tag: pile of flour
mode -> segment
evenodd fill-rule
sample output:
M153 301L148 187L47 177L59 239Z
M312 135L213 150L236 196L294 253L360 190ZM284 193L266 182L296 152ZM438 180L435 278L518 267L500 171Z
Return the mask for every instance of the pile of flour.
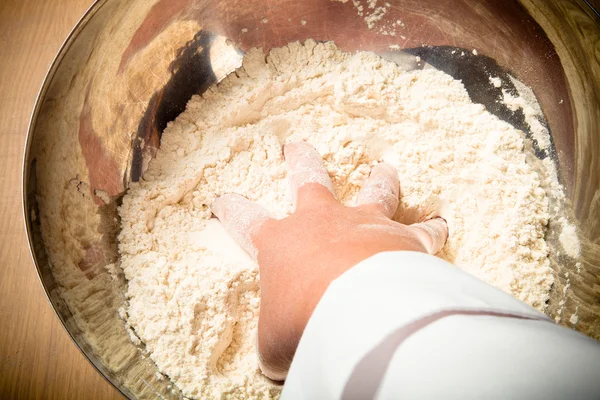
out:
M318 44L311 40L272 50L267 57L259 50L252 50L245 56L243 67L201 96L193 96L186 109L164 132L160 149L139 183L132 184L119 209L123 227L119 237L120 262L129 283L124 318L145 345L157 367L191 398L227 398L278 397L279 388L259 374L255 344L259 300L258 267L227 235L217 220L211 218L210 204L223 193L238 193L268 208L276 217L288 216L292 208L281 144L293 141L308 141L322 154L339 201L351 206L372 165L382 160L397 168L402 186L402 198L396 220L406 223L418 222L439 209L448 222L450 237L440 257L543 311L553 279L544 238L548 216L548 200L537 173L525 162L524 134L471 102L462 84L436 69L407 72L371 53L346 54L331 43Z

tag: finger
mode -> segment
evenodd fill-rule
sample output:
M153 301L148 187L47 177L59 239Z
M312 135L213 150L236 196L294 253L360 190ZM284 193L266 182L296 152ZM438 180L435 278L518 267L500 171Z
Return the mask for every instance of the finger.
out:
M291 361L284 362L283 357L280 357L280 365L276 365L271 361L267 361L260 350L260 347L258 343L258 337L257 339L255 347L258 354L258 361L259 367L262 373L268 378L274 381L283 381L286 379Z
M225 229L239 245L251 255L255 260L257 257L257 250L253 243L252 239L256 234L263 223L271 218L270 213L261 206L237 194L226 194L217 198L212 205L212 211L217 217L223 225Z
M324 165L322 158L311 144L303 142L293 142L284 146L284 154L287 165L290 184L291 185L292 199L294 206L297 206L300 189L304 186L310 184L318 184L327 190L320 189L316 191L322 195L328 196L327 191L331 194L333 200L333 188L331 180Z
M378 211L382 213L389 218L393 217L398 207L400 191L400 184L397 172L391 165L384 163L379 163L372 168L371 173L358 194L357 205L367 205L373 207Z
M410 227L415 230L417 235L422 242L425 248L429 254L436 254L442 249L446 242L448 237L448 229L446 220L440 217L438 217L424 222L411 225Z

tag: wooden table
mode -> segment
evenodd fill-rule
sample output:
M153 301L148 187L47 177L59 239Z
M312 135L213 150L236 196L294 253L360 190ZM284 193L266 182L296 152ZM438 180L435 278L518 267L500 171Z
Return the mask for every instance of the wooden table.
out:
M72 342L55 315L38 280L28 249L21 212L21 197L20 193L22 153L27 126L37 93L52 59L70 30L93 0L0 0L0 268L0 399L120 399L124 398L88 362Z

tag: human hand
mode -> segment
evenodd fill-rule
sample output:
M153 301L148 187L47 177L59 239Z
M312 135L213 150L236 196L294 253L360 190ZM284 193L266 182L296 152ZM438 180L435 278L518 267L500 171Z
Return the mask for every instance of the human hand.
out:
M259 262L261 299L258 327L258 344L260 367L265 375L274 380L281 380L285 378L303 331L314 309L330 283L346 271L363 260L380 252L404 250L435 254L443 247L448 235L446 222L441 217L408 226L391 220L399 204L400 186L397 172L389 164L381 163L374 166L369 177L359 193L356 207L346 207L336 201L330 179L319 154L309 143L296 142L285 145L284 150L295 210L290 216L280 220L273 219L267 210L239 195L227 194L218 198L213 205L213 211L230 235L251 255Z

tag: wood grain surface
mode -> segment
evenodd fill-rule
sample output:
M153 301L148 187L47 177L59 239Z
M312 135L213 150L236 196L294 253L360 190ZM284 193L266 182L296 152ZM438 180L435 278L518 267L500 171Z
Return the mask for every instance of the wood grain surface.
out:
M45 296L29 254L22 220L20 188L23 146L29 119L39 87L54 56L70 30L93 0L0 0L0 268L0 375L0 399L119 399L123 398L91 365L72 342L60 324Z

